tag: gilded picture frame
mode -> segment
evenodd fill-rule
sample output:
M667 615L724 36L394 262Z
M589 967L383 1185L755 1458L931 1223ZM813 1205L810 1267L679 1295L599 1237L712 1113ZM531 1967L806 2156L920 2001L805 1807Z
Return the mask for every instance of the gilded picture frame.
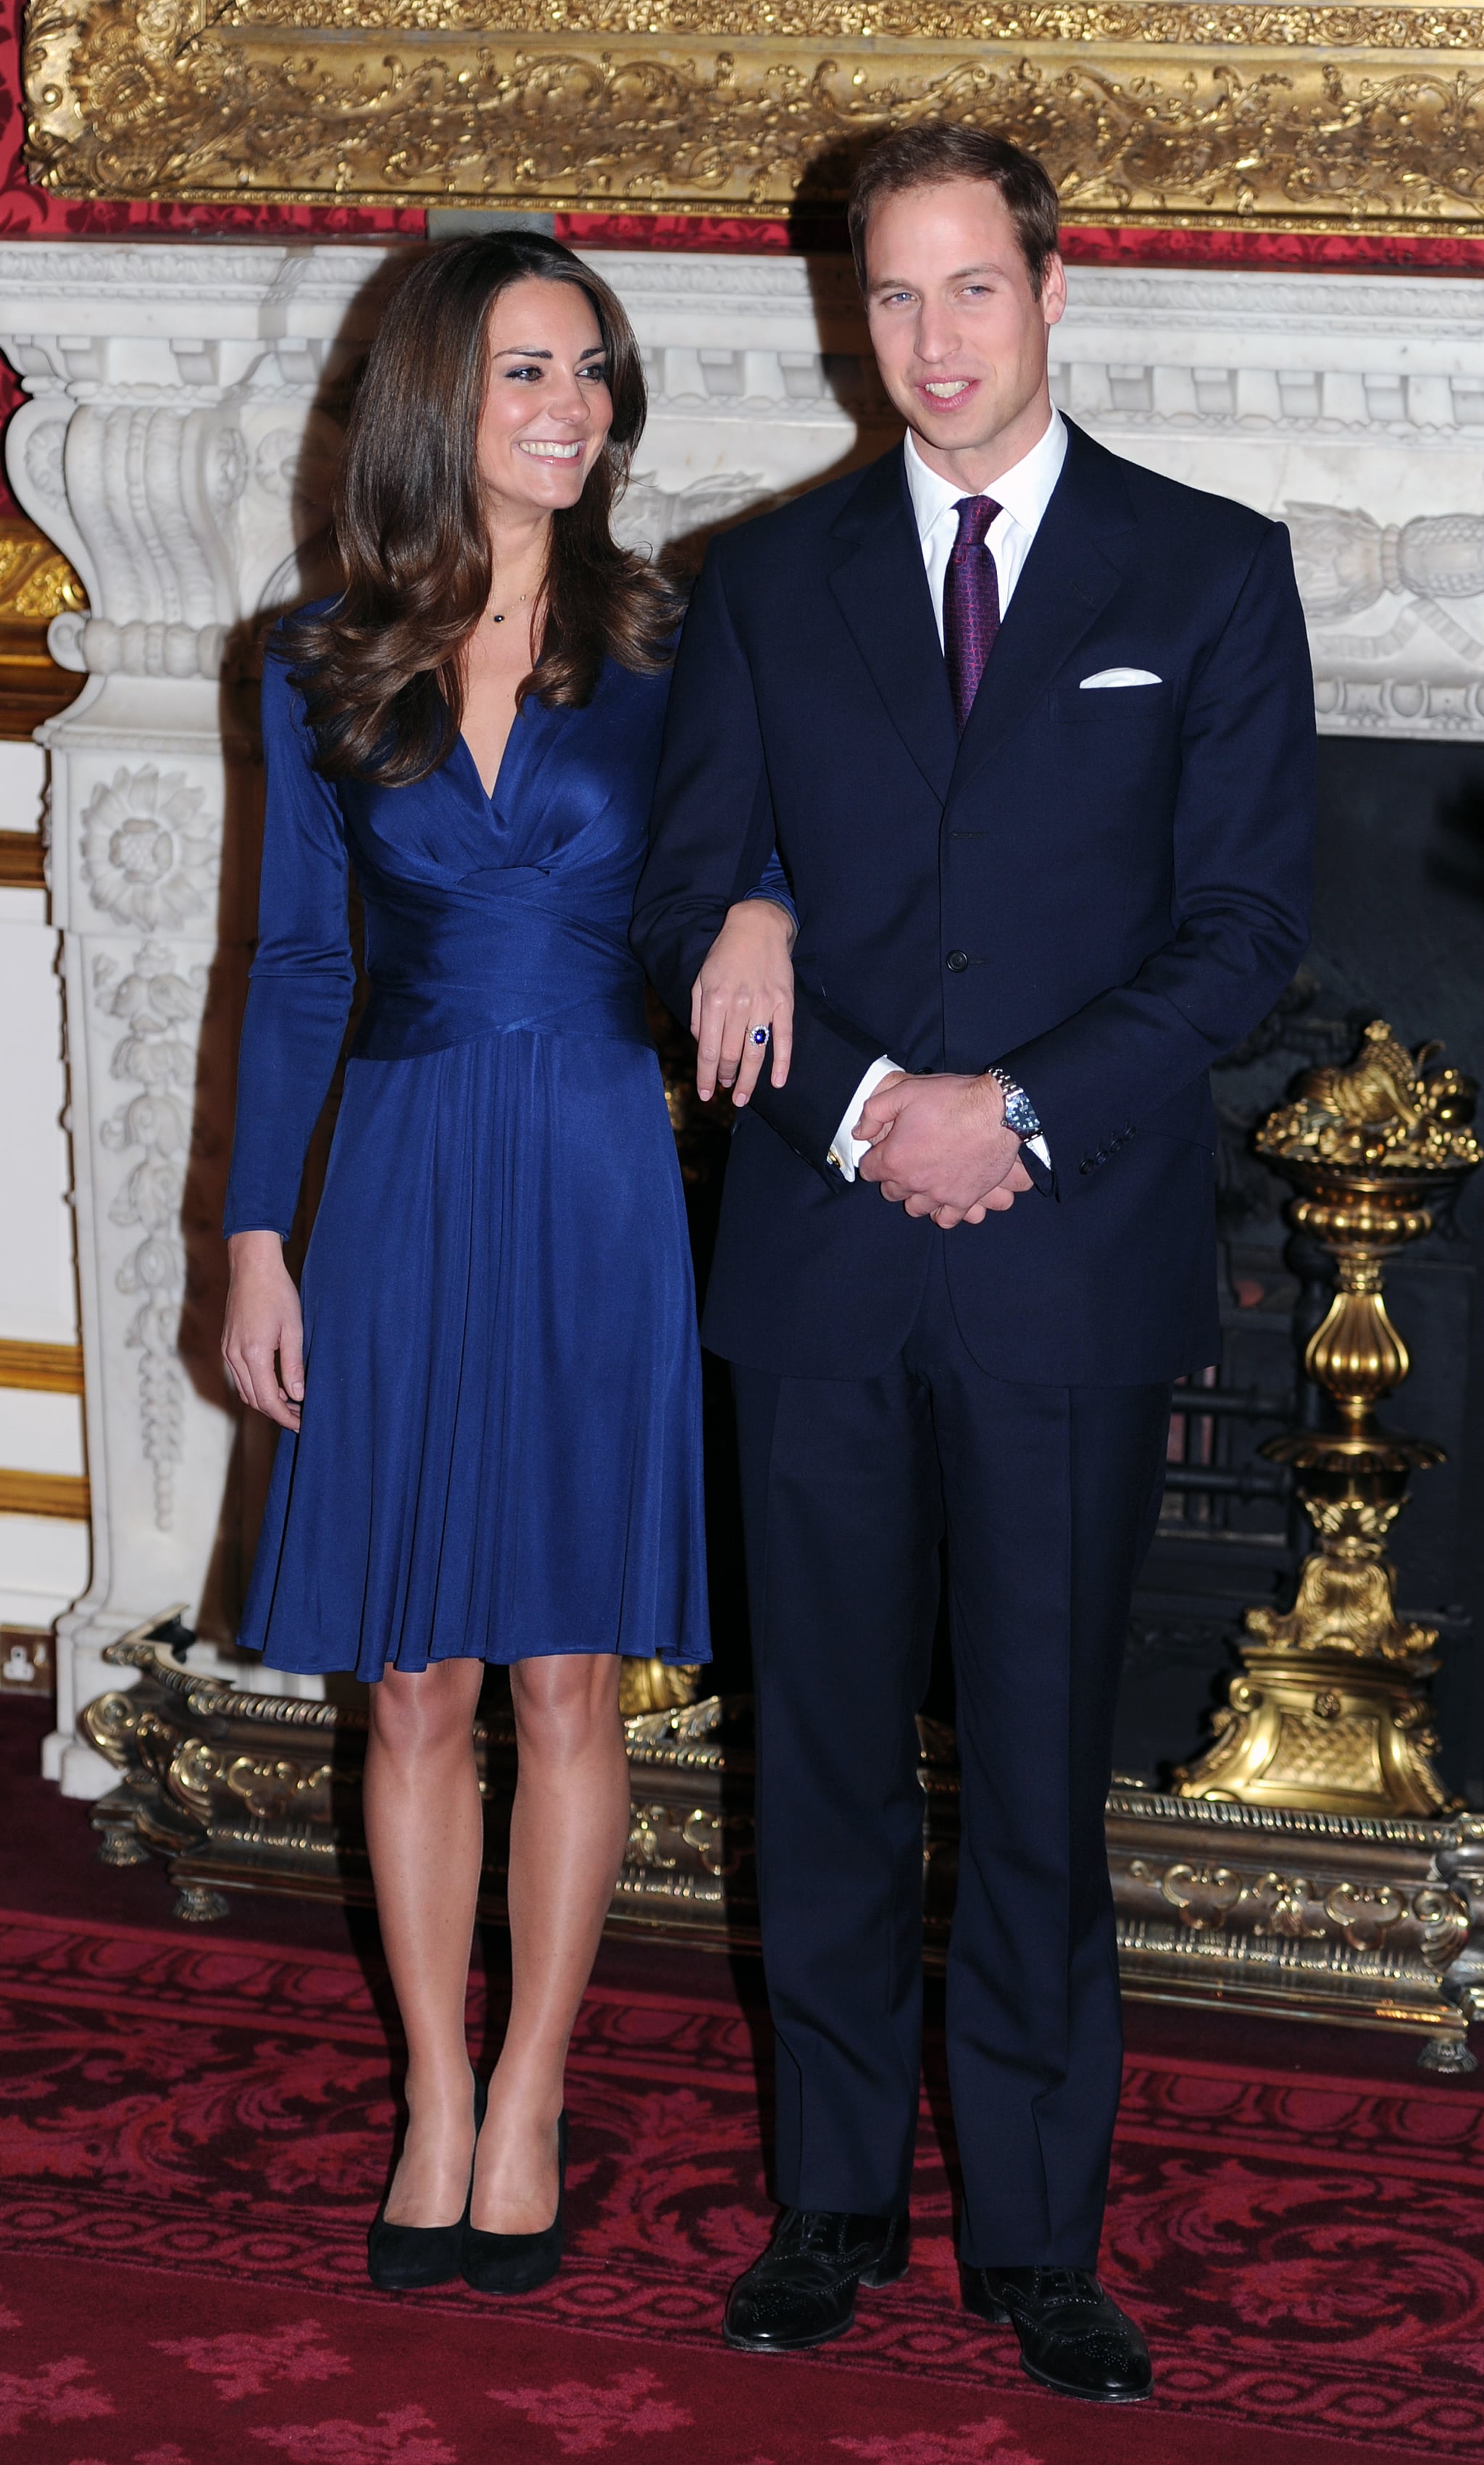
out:
M771 217L837 206L860 145L884 126L939 113L1005 130L1034 147L1058 180L1069 221L1096 224L1457 234L1484 230L1484 6L1253 5L1245 0L32 0L24 37L31 177L52 192L76 197L392 204Z

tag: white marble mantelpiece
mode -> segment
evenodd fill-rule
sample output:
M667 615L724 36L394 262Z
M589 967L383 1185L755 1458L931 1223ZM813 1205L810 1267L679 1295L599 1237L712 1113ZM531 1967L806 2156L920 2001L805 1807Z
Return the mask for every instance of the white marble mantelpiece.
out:
M91 611L54 626L55 653L90 679L77 703L43 732L52 756L52 887L64 950L93 1513L93 1584L58 1636L58 1721L47 1765L74 1794L92 1795L114 1776L75 1736L75 1710L106 1681L100 1650L149 1612L178 1600L210 1623L216 1568L234 1543L236 1424L213 1353L220 1252L214 1226L230 1134L230 1065L252 925L250 880L255 757L230 681L255 619L303 593L337 443L337 389L371 330L389 253L382 247L197 241L16 241L0 248L0 344L29 392L7 435L11 487L84 578ZM1069 315L1053 338L1054 391L1065 409L1119 452L1290 521L1310 620L1320 723L1327 731L1452 738L1484 735L1484 294L1466 280L1074 269ZM629 537L657 546L709 527L875 451L891 434L846 261L605 253L597 262L631 308L651 373L652 413L623 521Z
M0 252L0 342L30 394L7 433L8 472L21 504L70 557L86 585L91 613L57 628L56 655L90 677L77 703L41 732L52 755L50 889L62 936L93 1540L93 1582L57 1631L57 1722L44 1765L70 1794L95 1796L115 1775L76 1735L77 1709L116 1678L100 1652L152 1610L177 1602L207 1617L239 1514L235 1421L211 1337L220 1303L219 1204L230 1129L230 1062L252 928L250 868L255 754L222 679L246 616L299 594L295 538L316 527L299 480L336 438L314 406L359 346L353 304L386 262L378 252L36 242Z

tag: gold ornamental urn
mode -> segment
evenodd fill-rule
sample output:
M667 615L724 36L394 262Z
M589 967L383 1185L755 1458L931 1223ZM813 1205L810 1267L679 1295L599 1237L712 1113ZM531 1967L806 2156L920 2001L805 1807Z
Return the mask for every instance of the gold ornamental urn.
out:
M1450 1803L1431 1764L1437 1742L1422 1682L1434 1670L1435 1631L1398 1620L1385 1538L1405 1503L1411 1473L1444 1460L1438 1446L1378 1428L1374 1409L1408 1376L1409 1355L1384 1306L1384 1277L1390 1257L1432 1230L1439 1208L1481 1160L1472 1122L1477 1087L1453 1069L1434 1067L1436 1044L1409 1054L1384 1021L1366 1027L1358 1057L1346 1067L1316 1069L1299 1081L1297 1099L1270 1114L1257 1130L1256 1147L1296 1188L1290 1218L1329 1251L1339 1270L1335 1299L1305 1350L1305 1369L1332 1405L1330 1427L1294 1432L1269 1441L1262 1452L1291 1467L1319 1546L1302 1562L1293 1611L1250 1609L1240 1662L1209 1749L1175 1781L1181 1796L1375 1816L1439 1815Z

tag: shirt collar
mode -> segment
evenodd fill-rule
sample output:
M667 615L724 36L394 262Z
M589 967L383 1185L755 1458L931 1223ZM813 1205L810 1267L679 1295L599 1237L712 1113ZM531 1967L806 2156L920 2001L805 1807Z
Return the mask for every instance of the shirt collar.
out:
M996 479L987 493L1016 522L1032 534L1037 528L1059 477L1067 450L1067 430L1059 411L1052 406L1049 426L1030 452ZM942 516L951 513L965 492L929 468L919 456L910 429L906 437L905 465L907 483L919 538L924 543Z

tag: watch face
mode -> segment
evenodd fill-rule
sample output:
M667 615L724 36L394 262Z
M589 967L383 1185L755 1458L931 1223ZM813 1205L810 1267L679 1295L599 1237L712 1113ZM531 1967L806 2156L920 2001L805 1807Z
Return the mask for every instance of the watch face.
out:
M1022 1139L1035 1136L1040 1131L1039 1120L1028 1097L1022 1092L1018 1092L1008 1101L1006 1108L1006 1121Z

